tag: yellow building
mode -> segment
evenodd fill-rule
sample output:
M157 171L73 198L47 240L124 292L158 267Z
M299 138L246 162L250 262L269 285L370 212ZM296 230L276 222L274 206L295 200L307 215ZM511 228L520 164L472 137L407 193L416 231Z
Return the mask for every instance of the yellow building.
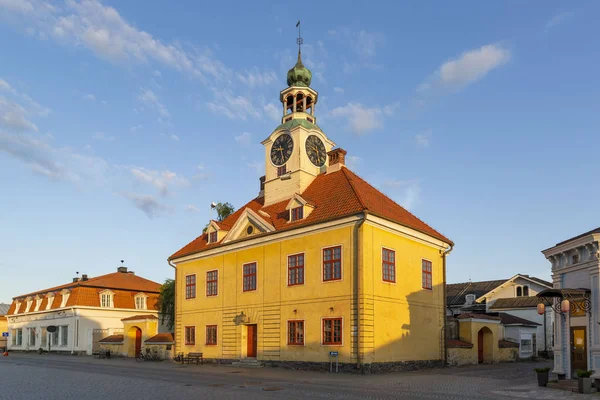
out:
M300 51L297 63L287 74L288 87L281 92L282 122L264 141L266 171L260 182L260 194L222 222L211 221L206 232L168 258L176 270L176 315L175 334L176 352L203 352L205 358L226 362L249 358L267 365L292 364L322 367L337 355L346 368L362 368L377 363L379 369L397 365L379 363L439 362L445 358L445 258L453 243L360 178L345 166L345 151L337 147L317 124L315 112L319 94L310 87L311 72L303 66Z

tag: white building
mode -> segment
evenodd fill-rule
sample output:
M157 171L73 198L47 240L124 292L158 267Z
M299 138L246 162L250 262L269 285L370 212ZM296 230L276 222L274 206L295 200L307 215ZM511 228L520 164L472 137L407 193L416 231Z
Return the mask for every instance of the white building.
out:
M600 333L599 329L600 313L599 285L600 263L600 253L599 249L600 235L600 228L593 230L559 243L553 247L542 251L544 255L551 263L554 288L538 295L547 304L547 308L551 308L549 304L554 304L555 321L554 362L554 372L560 375L564 375L568 378L575 377L575 371L579 369L586 370L595 370L594 378L600 379ZM567 313L566 303L570 309Z
M160 284L137 276L125 267L119 267L117 272L89 279L86 274L79 278L75 278L71 283L15 297L7 314L9 334L8 350L35 351L39 349L66 352L73 354L91 354L99 349L98 341L109 335L123 333L122 319L138 315L158 315L156 304L160 290ZM55 333L47 331L50 326L56 327Z

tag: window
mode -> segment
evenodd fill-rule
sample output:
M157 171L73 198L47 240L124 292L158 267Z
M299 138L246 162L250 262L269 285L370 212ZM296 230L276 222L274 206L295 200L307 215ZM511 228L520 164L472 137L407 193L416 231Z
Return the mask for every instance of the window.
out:
M422 288L425 289L431 290L432 288L432 264L430 261L426 260L422 260Z
M524 352L533 352L532 341L531 339L521 339L521 351Z
M206 297L207 296L216 296L218 292L218 272L216 269L215 271L211 271L207 272Z
M100 306L104 308L110 308L114 307L113 302L113 293L111 292L104 292L100 294Z
M342 345L342 318L323 318L323 345Z
M290 210L291 214L291 221L294 221L299 220L303 218L303 206L299 206Z
M60 335L60 345L63 346L67 346L68 344L68 326L61 326L59 327Z
M54 299L55 296L53 295L47 297L47 301L46 310L47 310L51 309Z
M27 299L25 313L29 312L32 304L32 300L30 298L28 301Z
M383 248L382 251L382 269L383 281L388 282L395 283L396 279L395 272L395 251Z
M286 174L286 165L282 165L284 166L277 167L277 176L279 177Z
M522 297L523 295L523 287L519 286L517 286L516 291L516 296L518 297Z
M187 275L186 278L186 299L191 299L196 297L196 276L197 275L193 274L191 275Z
M249 263L243 265L243 291L251 291L256 290L256 267L257 267L256 263Z
M18 314L20 307L21 303L20 302L16 302L15 305L15 309L13 314Z
M46 327L41 327L41 332L40 336L41 342L40 347L44 349L47 347L48 332Z
M70 292L68 291L66 291L62 293L62 298L60 308L65 307L69 298L70 294Z
M12 344L15 346L22 346L22 329L18 328L20 329L13 329L12 332Z
M524 287L523 285L523 296L529 296L529 288L526 284Z
M294 321L288 321L288 345L304 345L304 321L300 320Z
M39 311L42 301L42 298L38 296L37 298L36 296L36 302L34 311Z
M209 233L209 243L216 243L217 241L218 236L217 235L217 231L214 231Z
M147 309L147 301L146 303L147 296L144 294L137 294L135 297L135 308L138 309L143 310Z
M185 329L185 345L195 345L195 326L186 326Z
M300 254L288 256L288 286L299 285L304 284L304 254L302 253Z
M36 329L34 328L28 328L28 345L31 346L35 346L36 338Z
M207 325L206 328L206 345L217 345L217 325Z
M327 248L323 250L323 281L341 280L341 246Z
M54 332L52 332L48 335L50 335L50 342L52 346L58 346L59 342L59 329L58 329Z

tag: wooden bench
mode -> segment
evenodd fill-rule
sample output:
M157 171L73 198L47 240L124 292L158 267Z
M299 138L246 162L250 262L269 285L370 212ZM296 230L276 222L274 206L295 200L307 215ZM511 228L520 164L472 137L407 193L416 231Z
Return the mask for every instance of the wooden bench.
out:
M187 362L188 364L192 363L196 363L196 365L201 364L203 364L203 353L199 352L190 352L186 356L182 358L182 364Z

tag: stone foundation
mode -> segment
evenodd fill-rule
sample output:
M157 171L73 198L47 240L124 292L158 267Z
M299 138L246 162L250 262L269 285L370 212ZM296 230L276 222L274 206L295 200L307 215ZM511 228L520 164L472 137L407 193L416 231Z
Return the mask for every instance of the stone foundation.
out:
M381 373L400 371L409 371L421 369L444 367L444 362L441 360L430 360L426 361L387 362L381 363L362 364L359 368L356 363L340 363L337 371L347 373L358 373L362 374ZM330 372L330 363L324 362L283 361L272 361L258 360L262 365L266 367L297 370ZM336 366L334 362L331 369L335 371Z

